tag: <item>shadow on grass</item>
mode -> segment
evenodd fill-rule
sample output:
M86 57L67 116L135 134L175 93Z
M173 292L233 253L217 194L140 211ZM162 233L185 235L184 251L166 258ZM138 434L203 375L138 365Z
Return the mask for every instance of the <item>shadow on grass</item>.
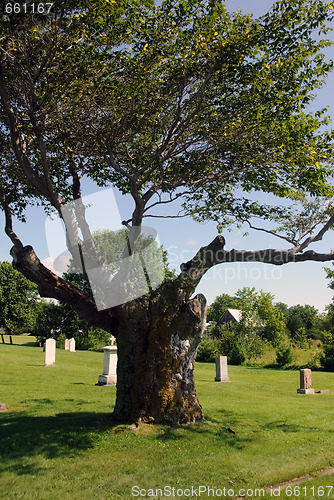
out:
M205 420L196 422L195 424L169 427L170 426L164 426L160 428L159 435L155 438L159 441L180 442L184 440L188 443L188 435L191 434L203 437L204 441L209 442L214 442L218 446L227 446L241 450L247 446L253 441L252 437L246 436L235 432L232 428L238 428L237 422L239 422L232 413L223 410L219 413L223 415L223 418L217 419L208 415L205 416Z
M78 413L61 413L54 416L41 417L37 416L29 416L21 413L9 414L11 413L2 414L0 420L0 467L6 467L6 462L10 463L13 458L15 462L15 473L26 474L32 473L29 466L21 468L21 472L17 470L17 459L23 459L39 454L49 459L60 457L74 457L79 453L93 448L105 429L104 422L110 415L86 412ZM118 424L109 423L109 428Z
M319 432L319 428L317 427L308 427L310 426L305 427L301 425L294 424L290 424L286 422L282 421L274 421L268 423L264 425L263 426L264 429L274 430L278 430L287 433L298 433L305 432L303 433ZM331 432L333 431L328 431Z
M39 346L38 342L30 341L22 343L16 343L14 338L12 345L9 340L4 343L0 342L0 345L8 345L16 347L42 347L40 346Z
M181 441L185 439L188 443L186 436L189 433L202 434L206 442L213 442L220 447L229 447L242 450L254 440L250 437L246 436L241 436L231 433L230 428L223 425L212 427L200 427L196 426L190 426L178 428L164 428L156 438L159 441L168 442L175 441ZM185 433L180 435L180 428Z

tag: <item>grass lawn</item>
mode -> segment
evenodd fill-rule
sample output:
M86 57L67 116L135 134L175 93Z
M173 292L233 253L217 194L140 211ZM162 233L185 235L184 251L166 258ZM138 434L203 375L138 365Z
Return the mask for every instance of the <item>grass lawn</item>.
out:
M38 344L35 336L33 336L29 334L13 335L3 334L3 339L4 337L5 344L10 344L10 337L12 337L12 341L13 345L37 346ZM0 343L2 343L2 337L0 337Z
M293 369L297 369L307 367L311 368L313 366L321 367L316 361L317 357L322 354L322 348L318 345L316 341L311 341L311 344L302 349L295 347L293 349L294 359L291 365L285 366L284 369L288 368ZM253 366L272 367L276 365L276 351L274 347L268 343L265 347L262 355L255 359L253 357L248 364Z
M108 425L108 414L112 409L116 395L115 387L94 386L102 370L103 353L80 351L73 353L56 349L56 367L44 367L44 355L41 348L15 345L0 344L0 401L5 403L10 412L0 414L0 499L69 499L120 499L143 498L146 490L147 498L191 498L187 488L203 486L222 490L221 498L231 498L233 491L237 497L239 489L249 490L268 486L334 466L334 373L313 372L313 386L315 390L329 389L330 393L303 396L296 393L299 382L299 371L229 366L230 383L214 383L215 370L213 364L196 364L197 391L207 419L195 425L175 428L145 425L135 429L122 425ZM299 494L280 498L321 498L317 486L334 485L333 475L314 479L306 484L308 488ZM162 496L151 490L169 487ZM328 497L328 488L323 498L334 499L334 487ZM219 498L215 496L203 492L200 498ZM260 498L249 491L245 498ZM167 495L173 486L178 495ZM268 494L266 498L276 498Z

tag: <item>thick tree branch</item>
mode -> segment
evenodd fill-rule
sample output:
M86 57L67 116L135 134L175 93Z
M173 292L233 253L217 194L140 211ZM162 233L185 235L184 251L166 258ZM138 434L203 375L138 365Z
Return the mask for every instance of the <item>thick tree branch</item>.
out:
M164 204L168 204L173 202L179 198L183 196L188 193L183 192L175 195L174 198L170 193L170 199L166 200L161 200L162 194L155 193L159 196L159 201L153 203L145 208L144 213L146 212L152 208L158 205Z
M37 284L40 295L46 297L51 297L65 303L69 304L83 317L91 324L106 330L110 331L111 322L114 315L109 311L97 311L94 300L73 285L71 285L53 273L41 263L31 246L26 246L21 249L13 247L10 252L13 258L13 266L27 278ZM116 313L117 308L113 308L113 313Z
M107 150L108 151L107 160L109 164L114 170L122 175L127 178L130 182L130 188L131 194L135 202L136 207L133 213L132 218L133 226L140 226L141 224L143 212L145 204L143 199L139 193L139 185L137 181L137 176L132 175L121 167L116 161L114 157L112 149L110 144L106 144Z
M147 217L154 218L166 219L169 218L178 218L189 217L189 214L185 214L171 215L161 215L147 214L149 215L144 215L143 218L149 218Z
M187 296L191 295L202 278L207 271L214 266L219 264L237 262L259 262L276 265L281 265L292 262L298 262L311 261L324 262L334 260L334 252L324 254L309 250L304 253L296 253L293 249L285 250L276 249L250 250L239 250L233 249L229 251L224 251L225 239L221 236L217 236L210 244L200 249L192 259L180 265L181 273L176 279L180 282L180 287L183 289Z
M47 153L42 133L36 117L31 110L31 121L34 128L35 133L40 154L41 162L43 170L44 176L44 181L49 194L48 198L59 213L61 207L63 203L61 198L57 192L54 189L51 181Z
M0 185L0 202L4 212L5 216L5 232L7 235L11 240L17 250L21 250L23 249L23 245L21 241L13 230L12 223L12 215L10 210L9 205L6 200L4 189Z
M108 153L109 154L105 155L107 161L112 169L119 173L131 181L135 178L127 171L120 166L116 161L111 147L109 143L106 143L105 145Z

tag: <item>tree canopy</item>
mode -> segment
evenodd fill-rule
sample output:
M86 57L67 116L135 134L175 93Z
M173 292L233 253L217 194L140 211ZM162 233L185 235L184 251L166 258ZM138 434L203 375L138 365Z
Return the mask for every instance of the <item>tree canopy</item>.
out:
M319 214L319 201L309 201L306 194L330 198L333 154L332 134L321 127L329 122L324 109L312 114L306 108L332 67L321 51L330 43L324 38L333 9L327 1L279 1L260 19L240 12L230 13L219 1L167 0L157 7L152 1L84 2L55 1L49 14L7 14L3 5L1 19L2 43L0 81L1 102L2 170L1 189L2 205L5 213L23 217L25 204L38 202L60 211L64 203L80 197L80 180L84 174L101 186L112 185L132 195L135 207L127 222L139 227L144 217L151 216L155 206L182 197L183 211L198 220L215 219L220 230L234 221L252 221L251 216L276 220L295 253L303 249L317 226L333 223L332 205L325 203ZM286 208L254 202L246 193L262 191L281 197L304 201L307 205L298 218ZM17 241L7 220L7 232L13 240Z

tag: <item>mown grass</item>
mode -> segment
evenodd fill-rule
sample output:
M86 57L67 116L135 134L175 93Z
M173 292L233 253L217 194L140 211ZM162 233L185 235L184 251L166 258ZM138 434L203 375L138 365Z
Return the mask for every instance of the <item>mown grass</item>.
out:
M13 345L20 345L31 346L36 347L38 344L36 337L29 334L13 335L3 334L3 338L5 342L5 344L10 344L10 338L11 336ZM2 337L0 337L0 343L4 343L2 341Z
M214 364L196 364L196 381L199 397L207 419L194 425L171 428L164 426L141 426L137 428L111 423L108 417L113 408L116 392L115 387L95 387L103 362L102 353L84 351L70 352L56 349L56 367L44 367L44 356L41 348L0 344L1 383L0 400L7 405L9 412L0 414L0 499L133 499L132 487L136 485L147 492L147 498L158 498L148 490L169 486L180 490L203 485L219 488L231 488L237 493L240 488L253 489L272 485L327 468L334 465L333 439L334 435L334 373L313 372L313 385L316 390L329 389L330 393L303 396L296 393L299 382L299 371L229 366L230 383L214 383ZM333 476L319 479L321 485L333 484ZM174 498L190 498L186 494Z

